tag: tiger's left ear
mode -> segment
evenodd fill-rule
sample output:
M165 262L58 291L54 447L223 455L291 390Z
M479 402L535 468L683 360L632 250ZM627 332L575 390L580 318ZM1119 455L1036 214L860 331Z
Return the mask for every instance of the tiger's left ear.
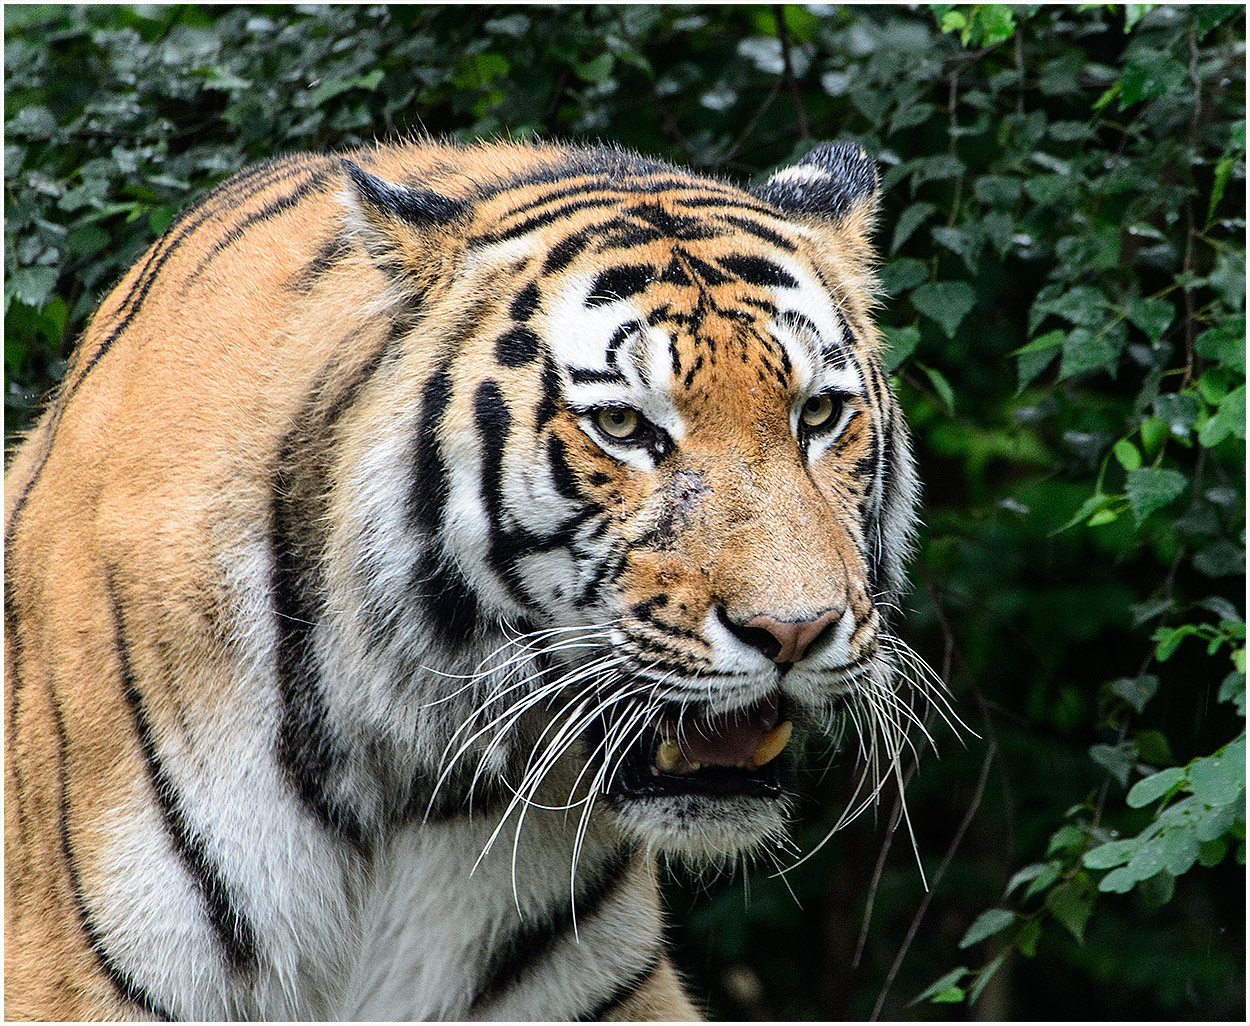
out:
M429 289L439 277L452 271L463 249L463 240L471 213L469 200L418 187L390 182L369 173L351 161L343 159L341 165L350 182L344 198L348 211L348 228L361 242L377 266L391 278L405 280L418 297Z
M766 182L749 190L756 197L776 207L797 221L830 233L856 251L867 251L878 201L878 180L875 162L856 144L844 141L820 143L796 163L773 174Z

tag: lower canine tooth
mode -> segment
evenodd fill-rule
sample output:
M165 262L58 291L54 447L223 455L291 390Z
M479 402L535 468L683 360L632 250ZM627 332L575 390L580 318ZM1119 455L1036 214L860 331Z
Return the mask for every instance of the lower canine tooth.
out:
M785 747L791 736L793 728L792 722L787 720L781 723L763 736L759 746L751 760L756 767L762 767L778 756Z
M684 761L680 746L676 740L671 738L667 738L662 741L657 750L655 760L655 766L665 772L674 772Z

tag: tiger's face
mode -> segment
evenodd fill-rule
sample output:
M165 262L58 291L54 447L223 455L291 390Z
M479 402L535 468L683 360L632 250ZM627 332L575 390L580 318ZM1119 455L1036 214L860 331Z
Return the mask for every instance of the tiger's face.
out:
M561 378L565 405L538 441L565 493L599 509L599 535L572 549L575 589L556 585L545 597L559 624L603 623L617 685L652 696L644 713L628 702L607 711L598 757L618 765L607 781L613 805L633 829L668 846L704 842L720 848L775 832L783 802L782 751L797 720L804 731L820 727L835 701L876 668L879 615L872 588L866 517L880 457L881 420L865 353L800 255L744 245L727 257L721 247L689 242L677 247L656 242L624 268L570 276L542 327Z
M478 707L504 729L535 721L509 768L513 793L534 796L547 772L562 758L577 763L570 807L600 798L628 833L661 850L712 857L779 841L808 750L828 741L844 705L867 720L893 717L894 655L884 620L900 586L916 488L905 431L887 382L871 321L866 239L876 179L867 157L837 145L774 177L755 196L697 180L589 182L577 195L488 201L478 208L451 301L473 311L474 336L491 340L485 351L448 361L456 386L440 434L449 480L440 528L445 567L464 577L480 617L488 609L514 625L529 659L508 652L493 698Z

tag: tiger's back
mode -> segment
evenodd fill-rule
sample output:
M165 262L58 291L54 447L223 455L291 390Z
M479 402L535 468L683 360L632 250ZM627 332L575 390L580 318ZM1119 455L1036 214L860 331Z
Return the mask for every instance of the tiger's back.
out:
M838 594L814 604L847 622L841 668L879 659L869 636L898 582L915 488L901 425L877 360L865 285L870 191L842 151L843 182L816 162L760 198L619 152L518 145L388 146L339 158L295 155L248 168L185 211L100 306L50 408L15 457L6 477L6 1015L11 1018L180 1017L683 1017L692 1012L665 957L647 830L673 835L707 804L688 755L672 795L622 798L593 766L631 745L607 705L562 731L536 699L492 722L509 736L462 730L523 692L510 678L480 675L514 623L559 638L611 615L636 633L698 633L657 597L651 570L688 606L728 587L730 563L763 559L752 546L713 558L703 539L682 558L723 583L674 584L669 554L705 479L687 467L675 512L650 508L665 455L691 432L687 396L652 416L685 418L644 461L585 427L586 411L653 408L576 396L671 365L671 383L752 418L754 407L707 376L734 339L760 388L801 396L798 342L759 356L722 310L725 292L799 288L786 266L742 258L735 237L786 257L818 244L815 275L843 324L847 352L827 362L866 413L847 421L837 444L864 483L821 484L846 537L810 557L813 578L834 560L865 562ZM492 815L542 752L514 847ZM784 580L756 603L764 625L817 620L778 603L807 580ZM546 811L591 782L606 796L592 816ZM569 662L559 696L588 680L604 691L604 670ZM627 729L637 734L665 718L654 686ZM696 845L733 848L718 811ZM804 183L823 189L837 216L801 206ZM574 655L549 644L534 667L535 680ZM603 320L603 367L579 349ZM732 638L760 648L729 599ZM778 721L791 703L783 697L750 699ZM647 309L616 325L606 312L630 301ZM758 675L775 672L768 638ZM458 746L477 766L446 762ZM664 328L666 344L636 341Z

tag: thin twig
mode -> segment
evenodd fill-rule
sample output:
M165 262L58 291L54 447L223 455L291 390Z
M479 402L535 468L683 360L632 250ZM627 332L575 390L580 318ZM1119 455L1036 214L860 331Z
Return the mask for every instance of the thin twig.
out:
M772 5L782 54L784 78L790 92L796 113L800 139L810 139L810 132L804 103L794 73L783 4Z
M876 895L892 843L893 838L902 819L902 799L907 787L918 768L919 759L917 754L912 759L905 773L890 815L886 832L869 887L861 929L851 964L851 968L858 968L866 946ZM949 624L944 622L944 646L942 666L939 675L944 682L949 682L955 645L954 637L949 628ZM927 734L935 715L932 707L927 714L922 730Z
M890 988L913 941L934 894L980 804L983 797L990 769L997 751L995 743L991 741L988 746L973 799L954 836L938 869L934 874L930 888L924 896L892 965L868 1021L877 1022Z

